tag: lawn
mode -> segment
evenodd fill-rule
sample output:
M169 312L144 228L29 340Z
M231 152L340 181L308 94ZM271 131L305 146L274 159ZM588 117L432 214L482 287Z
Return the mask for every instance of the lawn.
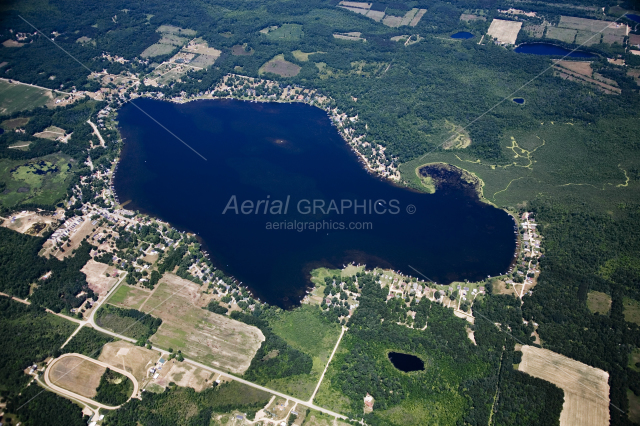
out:
M45 90L25 85L16 84L12 84L4 81L0 81L0 114L9 115L17 111L30 110L39 107L44 106L52 97L49 90Z
M600 292L596 291L591 291L588 293L587 306L592 313L606 314L610 311L612 301L610 296L605 293Z

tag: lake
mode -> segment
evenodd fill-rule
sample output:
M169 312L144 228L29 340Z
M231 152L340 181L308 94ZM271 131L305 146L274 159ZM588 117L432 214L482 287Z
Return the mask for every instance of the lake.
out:
M460 31L462 32L458 32L450 36L451 38L458 39L470 39L474 37L474 36L472 33L468 32Z
M629 19L635 22L640 23L640 15L632 14L626 14L625 16Z
M524 104L525 100L524 98L513 98L512 101L516 103L521 105Z
M387 355L394 367L404 372L420 371L424 371L424 362L418 357L413 355L395 352L391 352Z
M524 43L517 47L514 51L517 53L523 53L539 55L568 56L574 58L597 58L597 55L583 51L577 51L573 52L566 48L547 43L532 43L528 44Z
M368 173L321 109L302 104L254 103L230 100L206 100L179 104L139 98L136 104L204 157L206 161L132 105L126 103L119 112L118 121L125 144L113 184L120 202L131 201L126 207L167 221L178 229L197 233L215 265L250 288L261 300L284 307L297 304L310 284L309 273L313 268L324 266L339 268L350 262L389 268L417 276L411 266L440 284L456 280L478 280L505 272L512 261L515 249L514 224L508 213L479 201L474 192L464 188L443 186L433 196L401 188Z

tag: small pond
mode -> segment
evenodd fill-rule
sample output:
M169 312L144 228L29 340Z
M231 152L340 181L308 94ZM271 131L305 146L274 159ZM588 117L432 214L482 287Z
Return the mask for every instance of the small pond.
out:
M632 14L626 14L625 16L629 19L635 22L636 22L640 23L640 15Z
M573 52L566 48L547 43L532 43L530 44L522 44L514 50L517 53L523 53L539 55L567 56L574 58L596 58L598 55L583 51L577 51Z
M525 103L525 99L523 98L513 98L512 101L516 103L521 105Z
M451 35L451 38L458 39L470 39L474 37L473 33L462 31Z
M389 359L394 366L398 369L404 372L420 371L424 371L424 363L419 357L412 355L401 353L394 352L390 352L388 355Z

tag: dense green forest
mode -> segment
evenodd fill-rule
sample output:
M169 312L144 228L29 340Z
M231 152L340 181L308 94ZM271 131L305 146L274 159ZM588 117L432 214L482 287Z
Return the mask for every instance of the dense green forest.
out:
M235 410L246 413L248 418L252 419L256 412L267 404L270 398L270 394L234 381L213 388L209 388L199 393L190 388L171 387L161 394L156 394L149 392L143 393L142 400L132 399L119 410L110 412L105 419L104 426L126 426L137 423L143 426L167 426L172 425L186 426L209 425L213 413L225 413Z
M0 390L5 395L14 396L31 379L22 371L35 362L39 362L50 356L57 356L60 352L60 347L72 333L78 325L65 319L46 313L44 309L31 305L25 305L5 297L0 297L0 333L3 343L0 347Z
M101 352L102 348L105 344L117 339L93 329L95 328L85 326L69 341L62 350L63 353L79 353L97 359Z
M61 261L54 257L46 259L37 255L47 237L33 237L0 227L0 291L22 298L28 297L31 303L48 308L56 312L79 307L88 297L97 300L97 297L88 286L85 275L80 271L90 258L90 252L93 246L84 242L76 249L73 255ZM53 272L48 279L38 281L39 278L49 271ZM38 282L37 287L29 297L30 284ZM86 293L80 296L81 291Z
M22 391L20 395L9 401L7 405L7 412L12 413L16 413L21 424L25 426L85 426L88 420L88 416L83 416L82 412L82 408L69 400L49 391L44 391L41 387L33 383Z
M100 380L100 382L96 390L96 394L93 399L98 402L108 405L114 406L118 406L126 402L132 394L134 387L130 379L123 375L107 368Z

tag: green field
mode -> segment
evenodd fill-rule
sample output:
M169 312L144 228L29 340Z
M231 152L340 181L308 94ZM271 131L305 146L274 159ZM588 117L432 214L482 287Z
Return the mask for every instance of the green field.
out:
M49 95L50 91L37 88L25 85L13 84L4 81L0 81L0 114L8 115L18 111L29 110L43 106L52 99Z
M626 297L623 300L623 311L626 322L631 322L640 325L640 302L630 298Z
M290 345L296 349L300 350L311 356L313 360L313 367L310 375L299 375L270 382L266 385L282 391L286 389L292 391L293 395L305 399L310 397L336 343L341 331L338 324L329 322L322 317L319 308L314 305L303 305L291 311L281 311L278 316L269 319L269 323L274 333L281 337Z
M123 307L139 309L142 304L149 294L149 292L123 283L110 297L108 301L109 303Z
M54 154L27 161L19 160L0 159L0 182L7 186L0 194L0 204L5 207L10 208L22 203L35 203L47 205L53 205L60 201L66 194L68 182L73 178L70 171L73 160L63 154Z
M270 30L266 35L269 40L276 41L294 41L298 40L302 38L304 34L302 29L302 25L296 24L285 24L274 30Z

